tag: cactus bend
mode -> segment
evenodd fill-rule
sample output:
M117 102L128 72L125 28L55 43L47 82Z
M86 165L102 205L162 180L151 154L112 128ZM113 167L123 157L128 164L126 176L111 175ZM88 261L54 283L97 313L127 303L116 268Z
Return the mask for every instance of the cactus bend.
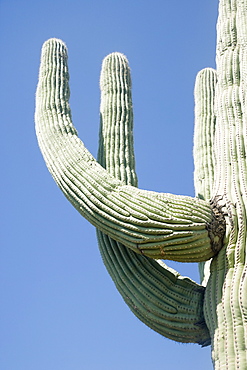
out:
M72 123L69 102L69 77L67 61L67 48L61 40L53 38L45 42L42 49L41 62L36 98L36 132L40 148L50 172L59 187L78 212L96 227L98 242L103 261L120 294L133 313L148 326L162 335L175 341L186 343L197 343L203 346L212 345L212 358L215 369L247 369L247 208L247 163L246 159L247 143L247 0L220 0L217 27L216 70L207 67L198 73L195 84L194 180L195 184L195 197L181 196L138 189L133 146L133 120L130 71L126 57L120 53L113 53L104 58L100 79L101 98L100 111L100 133L98 159L94 158L85 147ZM199 263L201 284L180 275L161 260Z

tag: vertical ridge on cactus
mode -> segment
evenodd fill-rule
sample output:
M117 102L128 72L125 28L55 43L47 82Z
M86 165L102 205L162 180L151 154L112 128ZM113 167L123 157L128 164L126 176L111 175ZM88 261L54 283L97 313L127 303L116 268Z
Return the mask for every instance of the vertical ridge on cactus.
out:
M39 144L48 168L57 184L74 207L96 227L100 251L107 269L122 297L136 316L147 325L161 334L176 341L198 343L203 345L212 344L212 358L215 369L247 369L247 266L246 257L247 235L246 215L247 193L247 112L246 105L247 83L247 0L220 0L217 26L216 71L208 67L197 74L195 88L194 180L196 198L138 190L133 145L133 120L130 71L126 57L119 53L110 54L103 61L100 83L101 89L101 116L98 161L89 153L80 139L72 123L69 100L67 49L61 40L51 39L43 45L39 81L36 97L36 130ZM200 273L203 286L182 277L158 259L168 259L184 262L200 262Z

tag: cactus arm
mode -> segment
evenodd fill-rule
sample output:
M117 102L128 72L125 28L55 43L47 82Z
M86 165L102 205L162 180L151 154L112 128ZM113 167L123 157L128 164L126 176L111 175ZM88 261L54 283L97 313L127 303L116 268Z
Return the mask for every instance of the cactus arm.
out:
M207 260L217 253L221 246L221 236L211 231L217 228L218 222L209 204L205 201L189 197L141 190L123 183L109 174L93 157L87 150L79 138L72 123L69 105L69 96L67 54L66 46L60 40L52 39L43 45L39 80L36 97L36 111L35 115L36 129L39 144L48 168L61 190L76 209L97 228L117 241L122 243L136 252L154 258L163 258L186 262Z
M217 79L217 75L216 71L210 68L206 68L198 73L195 85L195 118L194 141L194 161L195 165L194 176L195 191L197 196L208 201L213 197L213 192L215 164L216 159L214 151L216 123L215 110L215 92ZM211 260L199 263L199 269L202 285L206 286L207 296L209 293L214 300L204 299L204 311L206 322L208 323L212 337L215 337L214 332L215 328L212 329L212 322L217 322L217 309L214 302L218 303L221 299L221 283L224 279L225 268L224 267L224 253L220 253L215 261ZM223 353L224 349L220 347L220 336L212 344L212 356L214 359L214 351ZM220 320L223 320L222 315Z
M198 343L204 346L210 343L209 333L204 321L202 309L204 294L204 288L187 278L182 277L163 263L159 263L154 260L134 252L123 245L97 230L97 234L100 251L105 265L118 290L129 307L138 318L151 328L162 335L179 342L191 342ZM113 53L106 57L103 62L101 74L101 123L99 141L98 161L113 175L127 184L137 186L137 179L135 171L135 165L133 143L133 118L131 92L131 78L127 60L121 53Z
M193 150L194 162L194 183L196 196L200 198L208 201L211 199L214 182L214 166L215 162L214 153L214 144L216 119L214 109L214 102L215 90L217 79L217 71L211 68L206 68L199 72L196 78L194 93L195 99L195 115L194 138L194 146Z
M131 89L132 85L130 72L127 59L122 53L112 53L103 60L100 78L101 101L100 108L100 133L99 138L98 161L102 166L107 169L107 172L127 185L131 185L137 187L137 176L135 170L135 160L133 146L133 110Z
M196 196L207 201L210 201L212 194L214 182L214 164L215 166L214 149L215 129L216 119L214 109L214 104L215 90L217 79L217 72L211 68L206 68L199 72L196 78L194 93L195 99L195 114L194 137L194 146L193 150L194 162L194 183ZM211 260L199 263L199 272L202 285L206 285L210 275L210 270Z
M203 306L204 288L187 278L182 277L171 270L167 266L163 267L156 261L147 257L137 254L99 231L97 233L101 254L105 265L119 292L128 306L139 319L153 330L170 339L181 342L190 342L197 343L203 346L210 345L210 340L209 333L204 321L202 308Z

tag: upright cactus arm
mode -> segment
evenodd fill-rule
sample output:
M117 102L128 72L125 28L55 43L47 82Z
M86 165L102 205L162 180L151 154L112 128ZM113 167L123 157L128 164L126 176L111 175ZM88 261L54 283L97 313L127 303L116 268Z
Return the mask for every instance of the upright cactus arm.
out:
M37 89L35 118L38 141L48 168L58 185L69 200L81 214L100 230L115 240L122 243L136 252L154 258L162 258L185 262L205 261L217 253L221 247L221 227L213 210L207 202L194 198L141 190L129 185L124 185L123 182L110 175L93 157L87 150L78 136L71 120L71 114L69 106L69 92L68 79L67 52L65 45L57 39L51 39L43 45L39 81Z
M215 156L214 150L215 132L216 119L215 114L215 91L217 79L217 71L211 68L206 68L199 72L196 78L194 93L195 99L195 114L194 137L194 147L193 151L194 159L194 183L196 196L209 202L213 195ZM211 260L199 263L199 269L201 281L203 285L206 285L210 274L210 270Z
M211 68L206 68L199 72L196 78L194 93L195 99L195 115L194 138L194 147L193 151L194 161L194 183L196 196L202 199L209 201L212 197L214 181L214 172L215 160L214 145L216 120L215 113L215 91L217 79L217 71Z
M99 138L98 161L110 174L127 185L131 185L137 187L137 176L135 170L135 161L133 145L133 114L132 95L131 91L132 85L130 71L127 59L122 53L112 53L103 60L100 78L101 101L100 108L100 131Z
M195 86L195 118L194 141L194 163L195 167L194 176L195 191L197 196L208 201L214 198L215 174L215 165L216 161L215 152L215 137L216 123L215 100L215 94L217 79L217 72L210 68L206 68L197 74ZM206 286L206 293L211 295L211 299L204 299L204 311L205 319L210 330L212 338L215 338L214 332L211 325L217 321L217 309L216 307L221 300L222 294L222 284L225 274L225 254L223 250L218 254L217 259L199 263L199 269L202 285ZM220 339L218 336L217 340L212 340L213 358L214 360L215 341L219 345ZM219 200L222 202L223 197L221 195ZM220 368L225 369L221 362ZM225 350L221 347L222 355Z
M188 278L184 278L173 270L168 268L165 264L136 253L98 230L97 233L100 251L105 265L118 290L129 307L138 318L151 328L162 335L179 342L191 342L198 343L204 346L210 344L210 336L204 320L202 309L205 289ZM121 53L112 53L104 59L101 74L101 121L98 160L107 170L111 174L125 183L134 186L138 185L135 170L135 166L133 142L133 118L131 92L131 78L127 60Z

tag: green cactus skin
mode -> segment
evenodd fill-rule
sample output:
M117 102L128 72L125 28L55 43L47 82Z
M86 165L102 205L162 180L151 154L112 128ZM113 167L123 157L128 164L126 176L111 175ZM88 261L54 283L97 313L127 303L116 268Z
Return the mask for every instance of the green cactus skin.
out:
M133 120L131 97L131 83L126 57L116 52L104 59L101 77L101 121L98 163L85 148L72 124L69 103L67 52L65 45L60 40L52 39L43 45L39 80L36 99L36 131L40 147L49 170L60 188L76 209L96 227L100 250L107 269L124 300L137 317L160 334L177 341L199 343L203 345L212 344L212 357L215 369L247 369L247 282L246 241L247 167L246 163L247 129L246 93L247 89L247 0L220 0L217 33L216 71L209 68L202 70L197 76L195 88L195 123L194 146L195 171L194 175L196 198L149 192L138 189L134 165L133 140L132 134ZM200 261L200 272L203 286L184 278L161 262L154 260L160 258L181 261Z

